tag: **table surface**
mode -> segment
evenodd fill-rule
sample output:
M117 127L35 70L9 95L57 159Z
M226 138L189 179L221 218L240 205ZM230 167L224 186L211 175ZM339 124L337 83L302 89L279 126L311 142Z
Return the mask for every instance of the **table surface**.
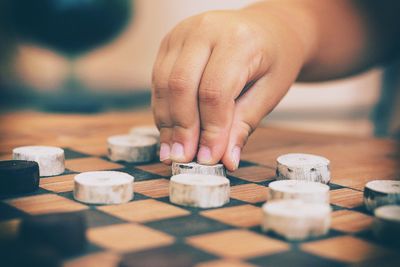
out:
M50 145L64 147L66 154L66 172L59 176L41 178L39 191L32 194L5 199L0 202L0 227L16 227L25 216L56 212L76 212L85 214L88 226L87 235L89 242L88 248L80 254L64 259L65 266L117 266L121 258L133 260L136 266L331 266L363 265L368 266L397 265L400 261L394 247L375 239L370 230L374 217L363 208L363 187L369 180L384 179L400 179L398 143L388 140L308 133L270 127L257 129L243 152L240 168L229 175L231 183L231 202L224 207L215 209L201 209L182 207L171 204L168 198L169 168L156 161L146 164L131 164L109 161L106 156L107 151L106 138L111 135L125 133L132 127L152 123L151 114L147 111L108 113L92 115L58 115L29 112L4 114L0 116L0 160L10 159L12 148L25 145ZM331 229L326 236L310 239L300 242L289 242L276 235L262 233L259 225L261 220L261 206L267 199L269 181L274 181L276 157L290 152L312 153L330 158L332 174L330 200L333 209ZM105 206L80 204L72 198L73 178L76 173L93 170L119 170L135 175L135 199L127 204Z

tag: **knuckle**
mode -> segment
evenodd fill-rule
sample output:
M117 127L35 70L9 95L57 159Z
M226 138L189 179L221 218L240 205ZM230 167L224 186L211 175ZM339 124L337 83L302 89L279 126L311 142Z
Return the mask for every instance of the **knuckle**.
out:
M173 127L172 123L168 122L168 120L166 120L161 116L155 116L155 123L158 129L166 128L169 129L167 128L171 128Z
M169 79L168 84L168 85L170 92L176 95L181 95L185 93L188 89L190 89L192 83L191 83L190 79L186 78L185 77L184 75L174 74L173 73Z
M200 144L203 145L207 145L210 140L218 140L221 136L221 135L225 133L224 129L219 127L220 126L212 125L207 125L207 127L203 128L201 132Z
M156 99L160 99L165 98L168 93L168 84L162 80L160 79L154 78L152 84L153 82L153 92L154 96Z
M212 106L216 106L220 104L223 100L222 91L215 88L209 87L205 87L207 88L201 88L199 91L199 97L198 95L199 101L200 103Z
M235 25L231 35L233 39L237 42L245 42L253 39L254 35L254 31L251 26L245 23L239 23Z
M200 20L200 26L209 26L213 25L213 23L215 19L215 12L211 11L204 13L200 15L199 22Z

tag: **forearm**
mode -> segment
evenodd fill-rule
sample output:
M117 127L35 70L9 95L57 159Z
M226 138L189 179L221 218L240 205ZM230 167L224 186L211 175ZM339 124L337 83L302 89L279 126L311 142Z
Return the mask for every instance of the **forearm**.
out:
M303 46L303 65L298 79L304 81L312 81L332 79L347 76L361 71L392 58L398 49L400 32L398 25L400 21L400 5L397 1L387 0L378 1L370 0L324 0L320 1L310 0L275 0L258 3L249 7L249 10L260 10L257 12L272 12L292 29L293 33L297 35Z

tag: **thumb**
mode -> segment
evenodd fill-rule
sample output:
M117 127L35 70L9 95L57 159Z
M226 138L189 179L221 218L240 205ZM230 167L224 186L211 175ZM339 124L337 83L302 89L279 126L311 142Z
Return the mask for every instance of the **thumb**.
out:
M266 75L259 79L252 87L236 100L234 115L227 148L223 156L222 161L229 171L233 171L238 168L241 152L249 137L256 128L263 117L267 114L276 106L286 93L293 81L289 79L284 81L277 79L271 75Z

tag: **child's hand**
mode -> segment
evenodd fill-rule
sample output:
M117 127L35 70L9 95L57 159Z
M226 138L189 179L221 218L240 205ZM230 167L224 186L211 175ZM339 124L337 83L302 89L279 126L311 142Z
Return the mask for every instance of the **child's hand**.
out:
M284 12L278 9L250 8L238 11L218 11L208 12L185 20L172 30L163 40L154 66L152 103L156 123L160 130L161 136L160 160L166 163L173 161L188 162L197 156L197 162L204 164L214 164L220 161L230 170L237 168L241 151L249 136L264 116L271 111L284 95L296 77L305 60L307 52L302 37L290 27Z

